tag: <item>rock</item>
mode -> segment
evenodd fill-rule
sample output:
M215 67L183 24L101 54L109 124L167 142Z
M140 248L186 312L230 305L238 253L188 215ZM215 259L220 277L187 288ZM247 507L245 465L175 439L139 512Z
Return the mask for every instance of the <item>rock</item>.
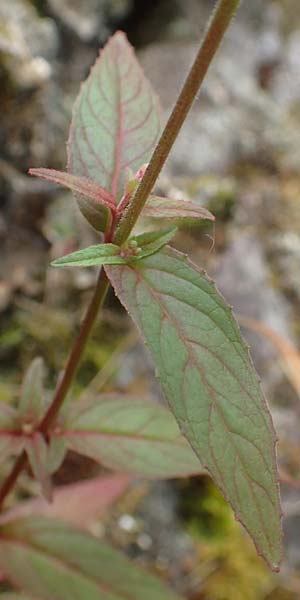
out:
M237 162L246 161L257 164L262 162L272 168L285 168L293 163L296 167L299 150L299 121L289 118L290 104L282 101L276 86L270 87L269 77L274 76L284 53L288 53L289 59L284 60L281 71L291 82L298 67L297 37L285 47L275 12L263 19L258 31L253 29L254 22L240 17L229 30L214 62L210 69L205 83L177 140L167 163L166 172L171 175L194 175L205 172L223 173L231 169ZM152 81L161 98L165 118L169 115L198 47L198 43L168 41L148 47L140 54L146 73ZM288 86L279 83L284 95ZM295 85L294 96L298 93L298 85ZM289 44L294 48L288 51Z
M58 47L58 39L56 27L54 21L49 18L41 18L31 4L26 0L16 0L12 2L3 2L0 6L0 20L2 24L0 31L0 51L2 55L1 61L8 72L11 79L16 82L18 86L25 88L38 86L49 79L52 73L51 60L55 57Z
M293 336L290 325L291 319L291 310L289 304L280 291L275 289L271 283L271 273L264 254L264 250L258 236L245 232L236 234L219 260L214 272L210 272L227 301L233 306L234 312L237 316L249 317L268 326L289 341L293 341ZM242 331L250 344L252 356L259 373L263 380L265 391L270 398L276 397L276 391L283 378L283 374L279 366L279 359L276 350L267 339L248 330Z
M52 12L58 20L62 21L65 25L77 34L80 39L86 42L95 39L103 42L108 36L111 31L109 24L111 20L117 20L123 18L129 10L132 0L49 0L49 5Z

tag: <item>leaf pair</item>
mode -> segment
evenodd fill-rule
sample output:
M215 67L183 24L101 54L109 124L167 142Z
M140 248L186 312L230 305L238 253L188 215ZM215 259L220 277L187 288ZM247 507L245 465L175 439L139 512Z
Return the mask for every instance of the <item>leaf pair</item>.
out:
M51 263L53 267L64 267L69 266L86 267L98 265L123 265L141 260L157 252L172 239L178 229L173 227L167 229L146 233L133 237L121 247L110 243L95 245L59 258Z
M43 384L44 370L44 365L41 358L36 358L31 363L24 377L18 407L14 409L3 404L0 405L0 445L1 461L3 462L11 455L18 455L25 451L35 478L39 481L45 498L51 500L51 475L60 465L64 458L65 450L60 440L51 439L48 445L38 430L38 426L45 411L45 393Z
M19 406L19 410L14 411L5 405L0 405L0 443L1 457L3 461L11 454L19 454L25 449L34 476L40 483L44 497L50 501L52 494L50 475L59 468L68 449L89 457L109 468L121 472L143 477L170 478L202 473L203 469L197 457L179 431L175 419L167 409L150 401L124 396L105 396L75 403L61 423L52 432L48 444L38 430L38 425L44 413L42 375L43 364L41 359L35 359L25 375ZM32 415L38 415L37 421Z

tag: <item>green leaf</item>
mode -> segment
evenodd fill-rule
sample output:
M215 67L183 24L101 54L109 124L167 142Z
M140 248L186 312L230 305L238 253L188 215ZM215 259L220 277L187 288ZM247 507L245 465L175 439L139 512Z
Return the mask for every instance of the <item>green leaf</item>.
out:
M123 600L179 600L177 596L161 581L136 566L118 552L94 537L65 524L51 519L37 517L19 520L4 526L0 535L0 566L9 580L23 590L25 594L33 595L38 600Z
M25 450L35 478L40 484L43 496L47 501L51 502L52 498L52 487L48 464L48 446L43 437L38 431L25 439Z
M171 240L177 230L173 227L153 232L150 232L133 237L121 247L110 243L95 245L89 247L64 256L52 262L50 266L57 267L65 267L69 266L86 267L100 265L123 265L129 262L140 260L158 251Z
M137 170L141 164L147 162L154 148L160 132L160 123L157 98L136 59L132 48L122 32L117 32L103 49L87 80L82 86L74 108L68 146L68 170L73 174L86 177L109 191L119 199L124 191L126 180L126 169Z
M69 448L102 463L107 467L116 470L146 477L167 478L184 476L204 472L197 457L180 433L176 422L169 410L152 402L129 397L104 396L97 402L93 399L75 406L60 435L67 441Z
M131 246L135 245L140 249L137 253L137 255L132 257L132 260L140 260L157 252L164 246L173 238L177 231L177 227L170 227L168 228L151 232L147 232L130 238L129 243Z
M110 243L94 245L87 248L72 253L55 260L51 264L52 267L65 267L69 266L84 267L107 264L126 264L125 259L119 256L120 251L120 247Z
M211 280L182 254L168 248L140 262L122 267L107 267L106 271L117 295L138 326L152 354L158 376L167 399L183 433L188 439L201 461L234 509L237 519L241 521L252 537L259 551L275 571L281 559L281 543L280 504L275 456L275 437L270 414L246 346L241 337L240 331L230 309Z
M201 206L196 202L187 200L184 201L155 196L151 195L148 200L143 210L142 215L152 218L163 219L174 219L178 220L187 219L202 219L214 221L215 217L205 208Z
M37 357L31 363L24 377L18 408L18 413L21 418L36 423L39 421L43 414L44 410L44 388L43 384L44 374L44 363L42 358Z
M116 207L114 197L106 190L97 184L84 177L77 177L69 173L57 171L52 169L40 168L29 169L29 174L35 176L39 177L66 187L75 193L79 208L82 214L95 229L101 231L106 231L110 226L112 217L111 213L114 213Z

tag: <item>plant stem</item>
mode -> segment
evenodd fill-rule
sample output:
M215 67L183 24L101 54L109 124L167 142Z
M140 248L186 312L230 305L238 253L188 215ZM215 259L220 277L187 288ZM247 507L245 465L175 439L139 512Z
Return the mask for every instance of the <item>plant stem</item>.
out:
M208 27L193 65L187 77L181 92L154 152L143 178L116 231L114 242L120 244L126 241L140 214L154 186L164 164L193 103L211 62L221 42L227 28L241 0L219 0ZM69 390L77 370L90 333L100 308L103 304L109 287L109 282L102 268L90 305L81 326L79 334L72 349L62 378L59 382L52 401L39 427L39 431L44 435L48 433L56 418ZM13 488L19 475L26 465L27 460L24 452L17 460L11 472L8 476L0 490L0 507L6 497Z
M62 377L59 382L52 401L38 429L44 435L48 433L56 418L69 390L79 365L79 363L100 307L103 305L109 286L109 282L106 276L104 269L101 269L93 295L85 316L82 322L78 336L73 346L70 354ZM3 484L0 490L0 509L4 500L13 488L17 480L19 475L27 464L27 458L24 451L16 461L14 467Z
M193 103L213 58L220 44L228 26L238 7L240 0L219 0L210 20L208 27L193 65L186 79L180 94L153 154L143 177L118 227L114 240L115 244L121 244L126 240L137 220L154 186L182 126Z

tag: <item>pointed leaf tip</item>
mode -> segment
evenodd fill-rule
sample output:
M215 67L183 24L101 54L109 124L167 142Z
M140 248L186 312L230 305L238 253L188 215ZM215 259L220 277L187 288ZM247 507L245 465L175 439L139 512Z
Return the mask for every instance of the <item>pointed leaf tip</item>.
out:
M76 175L87 177L111 192L119 201L125 189L127 168L137 171L141 164L147 162L154 148L160 132L160 119L157 98L135 57L133 49L122 32L117 32L102 50L88 78L82 86L74 107L68 146L68 171Z
M231 311L211 280L183 255L170 248L165 248L154 255L136 263L124 266L109 266L105 269L117 295L139 328L150 350L166 397L183 433L233 508L237 518L249 532L259 552L274 570L278 569L282 553L281 513L275 452L275 436L271 417L249 355Z

